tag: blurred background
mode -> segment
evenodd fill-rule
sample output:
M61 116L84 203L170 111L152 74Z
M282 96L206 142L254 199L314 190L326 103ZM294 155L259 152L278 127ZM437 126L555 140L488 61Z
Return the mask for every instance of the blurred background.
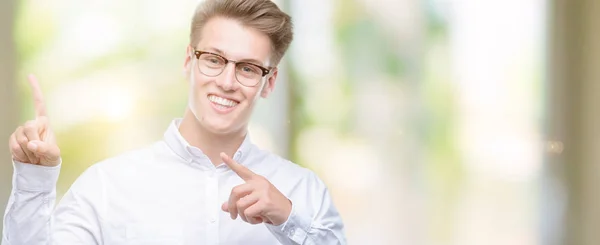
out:
M278 0L279 5L294 17L295 40L283 62L276 90L270 98L260 101L249 130L255 143L317 172L328 186L344 220L349 244L483 245L596 244L600 241L600 196L596 187L600 185L600 75L600 0ZM183 116L188 88L182 72L191 16L198 0L166 1L120 0L1 0L0 7L0 160L0 208L4 210L11 187L12 166L6 140L17 126L33 118L32 96L25 77L31 72L37 75L45 95L50 119L64 158L58 189L59 198L83 170L102 159L160 140L171 119Z

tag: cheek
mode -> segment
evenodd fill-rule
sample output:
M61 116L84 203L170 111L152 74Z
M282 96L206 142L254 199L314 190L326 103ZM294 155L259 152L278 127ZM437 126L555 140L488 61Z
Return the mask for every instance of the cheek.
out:
M259 87L254 87L256 88L250 88L242 89L242 93L243 93L246 100L250 105L251 106L253 106L256 101L260 98L261 90Z
M190 85L191 91L193 94L197 94L201 92L206 86L207 84L211 82L210 80L203 76L197 74L197 73L193 73L190 80Z
M207 79L201 76L198 76L198 74L192 74L192 75L189 81L189 103L191 107L196 108L196 104L197 104L201 101L200 99L203 95L204 94L206 89L205 88L210 81L206 80Z

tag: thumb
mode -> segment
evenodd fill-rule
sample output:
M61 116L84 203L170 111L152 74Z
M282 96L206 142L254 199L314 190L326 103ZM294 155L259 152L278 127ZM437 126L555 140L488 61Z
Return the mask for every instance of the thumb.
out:
M49 143L38 140L31 140L27 145L28 150L29 150L34 153L37 157L39 157L42 162L51 163L56 163L59 161L60 157L60 149L54 144L49 144Z

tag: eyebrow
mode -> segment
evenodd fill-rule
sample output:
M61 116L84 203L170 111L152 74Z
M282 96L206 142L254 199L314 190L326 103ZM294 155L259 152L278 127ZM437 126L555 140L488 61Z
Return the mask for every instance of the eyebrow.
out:
M238 60L235 62L249 63L261 66L265 66L262 62L256 59L246 58L244 59ZM208 47L207 50L210 51L214 52L217 54L224 56L226 56L226 54L221 50L217 48L212 47Z

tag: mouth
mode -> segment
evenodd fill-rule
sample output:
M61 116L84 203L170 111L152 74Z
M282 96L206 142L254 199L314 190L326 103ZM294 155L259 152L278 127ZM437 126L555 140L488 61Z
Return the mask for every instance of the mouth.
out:
M239 102L234 100L221 97L213 94L209 94L207 97L209 101L210 101L213 108L219 112L224 113L226 113L233 110L239 103Z

